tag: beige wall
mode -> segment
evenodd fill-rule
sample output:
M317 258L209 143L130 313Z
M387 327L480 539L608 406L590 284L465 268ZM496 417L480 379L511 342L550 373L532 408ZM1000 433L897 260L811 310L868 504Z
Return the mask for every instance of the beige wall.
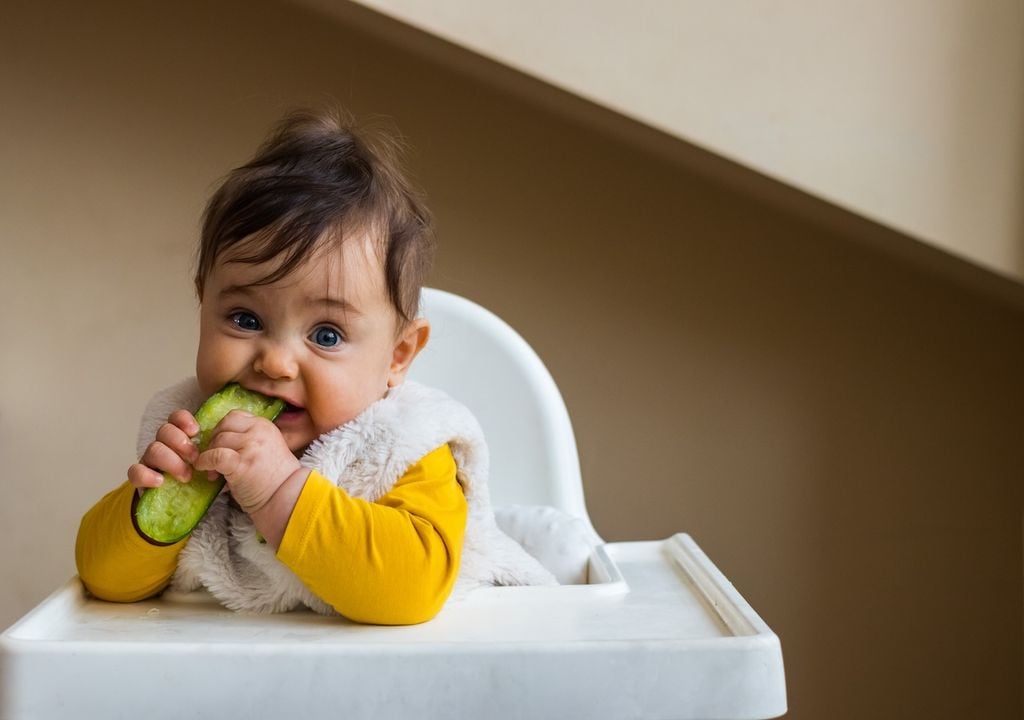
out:
M1020 281L1024 280L1024 134L1024 6L1019 0L859 0L772 0L658 2L499 0L481 3L470 0L357 0L421 28L795 186ZM332 0L294 0L337 13L345 5Z
M73 572L72 547L78 518L132 463L136 416L153 388L191 372L195 308L187 278L198 213L215 179L245 156L284 107L330 94L358 111L390 114L415 146L415 171L431 196L443 243L433 283L483 302L518 327L551 367L575 420L591 517L607 539L654 538L689 531L782 638L793 718L1020 717L1022 570L1020 409L1024 403L1024 321L1021 311L758 201L607 135L289 5L188 1L164 6L108 1L5 8L0 19L0 339L0 454L4 469L0 520L7 546L0 589L0 627L12 621Z

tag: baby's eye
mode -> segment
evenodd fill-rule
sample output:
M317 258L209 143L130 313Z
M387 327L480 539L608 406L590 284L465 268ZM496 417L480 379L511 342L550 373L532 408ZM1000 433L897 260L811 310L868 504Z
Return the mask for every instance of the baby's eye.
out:
M230 320L239 328L246 331L258 331L263 328L259 319L251 313L243 311L239 311L230 315Z
M329 326L319 326L313 332L310 337L314 343L325 348L332 348L338 346L343 340L341 332L334 328Z

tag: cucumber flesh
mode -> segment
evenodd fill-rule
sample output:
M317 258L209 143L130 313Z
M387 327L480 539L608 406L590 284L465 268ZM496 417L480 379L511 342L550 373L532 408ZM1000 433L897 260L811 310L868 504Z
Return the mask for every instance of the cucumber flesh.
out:
M183 483L165 473L161 487L146 489L135 505L135 523L140 533L158 544L172 544L186 537L200 521L221 490L225 482L223 477L210 482L205 472L193 471L191 482ZM201 452L207 449L214 429L221 419L231 411L237 409L272 420L285 408L285 402L248 390L233 382L206 400L194 415L199 425L198 446Z

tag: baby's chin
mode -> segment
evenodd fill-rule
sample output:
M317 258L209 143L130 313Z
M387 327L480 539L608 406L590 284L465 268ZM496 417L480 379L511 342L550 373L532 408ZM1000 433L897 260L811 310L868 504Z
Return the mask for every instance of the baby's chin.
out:
M305 411L296 411L292 410L284 412L275 419L274 423L281 432L288 447L296 456L300 456L318 436L315 430L311 426L308 415Z
M301 458L315 439L308 439L304 438L292 440L286 436L286 443L289 449L297 458Z

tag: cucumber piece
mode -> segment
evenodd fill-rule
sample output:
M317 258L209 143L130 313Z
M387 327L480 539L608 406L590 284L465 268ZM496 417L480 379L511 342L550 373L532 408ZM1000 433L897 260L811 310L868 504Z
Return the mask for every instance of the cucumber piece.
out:
M159 487L146 489L135 504L135 524L139 531L153 542L160 544L172 544L186 537L200 521L226 482L222 477L212 481L208 479L205 472L193 471L191 482L183 483L164 473L164 483ZM199 425L198 446L201 451L207 449L214 429L221 419L231 411L237 409L272 420L285 408L285 402L248 390L233 382L206 400L194 415Z

